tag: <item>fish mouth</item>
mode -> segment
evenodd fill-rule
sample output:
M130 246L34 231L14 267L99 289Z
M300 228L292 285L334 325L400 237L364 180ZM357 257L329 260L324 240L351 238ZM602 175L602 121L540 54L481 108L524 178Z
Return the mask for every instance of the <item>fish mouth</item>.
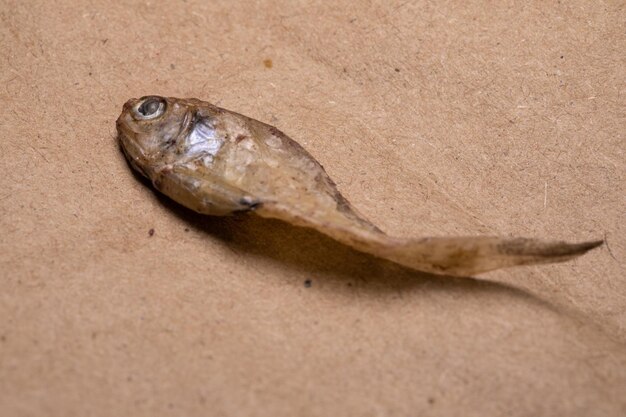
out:
M134 140L135 132L126 125L121 119L117 120L116 124L118 135L117 137L119 146L128 162L132 167L135 170L148 179L149 177L147 173L141 166L141 162L146 162L146 156L141 147L137 145L136 141Z

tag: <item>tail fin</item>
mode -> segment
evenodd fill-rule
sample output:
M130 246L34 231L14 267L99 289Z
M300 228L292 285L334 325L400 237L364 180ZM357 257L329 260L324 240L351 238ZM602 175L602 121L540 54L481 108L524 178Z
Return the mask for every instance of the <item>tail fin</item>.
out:
M444 237L440 238L427 238L414 240L389 238L389 243L381 246L377 245L379 249L369 248L368 252L388 259L408 267L432 273L461 276L468 276L510 266L550 263L567 261L603 244L603 240L585 242L572 244L560 241L544 241L535 239L517 238L483 237Z

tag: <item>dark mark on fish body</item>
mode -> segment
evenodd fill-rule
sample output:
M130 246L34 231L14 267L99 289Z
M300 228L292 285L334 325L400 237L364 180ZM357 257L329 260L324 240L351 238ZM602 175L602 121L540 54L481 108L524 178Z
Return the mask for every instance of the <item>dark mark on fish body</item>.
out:
M273 63L271 59L267 58L268 59L263 60L263 63L265 67L269 69L273 67Z
M312 280L310 279L308 279L304 281L304 285L306 288L310 288L312 285Z
M269 132L276 137L283 138L287 136L281 131L277 128L273 126L270 126L269 128ZM299 144L297 145L301 148Z
M240 204L245 207L237 210L234 212L238 213L242 212L253 211L261 206L261 201L255 200L248 196L245 196L239 200L239 204Z
M150 229L149 229L148 233L151 238L155 233L155 230L152 228Z

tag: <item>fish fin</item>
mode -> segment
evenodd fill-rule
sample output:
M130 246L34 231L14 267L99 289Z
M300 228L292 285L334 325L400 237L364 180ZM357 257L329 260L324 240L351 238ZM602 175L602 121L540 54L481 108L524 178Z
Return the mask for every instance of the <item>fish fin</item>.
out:
M602 244L603 240L574 243L523 238L481 237L436 237L420 239L390 239L387 245L372 247L374 254L412 268L432 273L459 276L469 276L512 266L540 264L561 262L573 259Z
M203 214L221 216L241 212L254 210L262 203L256 197L225 181L220 177L204 170L194 170L188 167L180 165L175 165L171 167L162 169L153 176L153 185L160 191L176 201L193 210Z

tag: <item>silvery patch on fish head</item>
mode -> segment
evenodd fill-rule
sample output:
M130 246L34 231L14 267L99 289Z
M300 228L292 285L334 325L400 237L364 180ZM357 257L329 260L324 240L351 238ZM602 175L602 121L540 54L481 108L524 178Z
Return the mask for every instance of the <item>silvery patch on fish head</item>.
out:
M210 164L223 145L225 140L223 136L217 130L213 121L207 117L199 117L195 122L189 134L185 140L184 153L186 158L195 159L200 157L205 164Z

